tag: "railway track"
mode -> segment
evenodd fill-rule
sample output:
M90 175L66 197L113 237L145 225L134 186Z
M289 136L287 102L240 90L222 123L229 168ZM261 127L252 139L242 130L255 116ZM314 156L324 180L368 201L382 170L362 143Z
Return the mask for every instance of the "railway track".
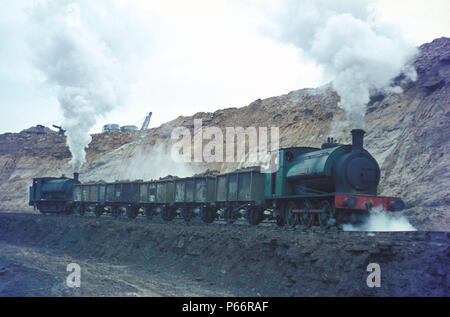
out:
M345 231L336 227L331 231L325 231L317 226L308 227L300 225L294 228L287 226L280 227L276 225L275 221L263 221L257 226L250 225L245 219L237 219L232 225L223 219L219 219L211 223L207 224L196 218L192 221L187 223L182 217L175 217L172 221L168 222L159 217L149 219L144 215L140 215L134 219L129 219L126 215L122 215L115 217L107 213L97 217L92 213L87 213L83 215L74 214L70 215L54 214L44 214L46 215L23 213L8 213L0 212L0 215L5 215L12 214L21 217L25 217L32 216L58 219L61 218L70 218L72 217L80 219L91 220L96 222L101 219L127 225L131 225L135 224L141 226L152 224L170 225L200 228L219 228L224 229L232 227L244 230L259 231L263 232L267 231L278 232L294 232L309 234L314 234L337 233L340 235L355 236L385 236L387 235L396 236L429 238L431 240L448 240L450 237L450 232L442 231L425 231L421 230L413 231Z

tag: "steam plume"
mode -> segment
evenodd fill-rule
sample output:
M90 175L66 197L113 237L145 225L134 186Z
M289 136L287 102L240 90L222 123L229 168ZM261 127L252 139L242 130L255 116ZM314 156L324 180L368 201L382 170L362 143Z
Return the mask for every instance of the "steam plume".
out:
M343 226L343 231L416 231L417 229L413 227L410 223L407 218L401 215L385 211L380 208L374 208L366 221L359 225L345 224Z
M34 64L45 74L47 83L55 87L55 94L65 117L62 126L66 130L67 142L72 155L71 163L75 171L79 170L85 161L85 150L91 140L89 131L95 124L99 116L103 116L116 106L122 103L126 90L125 79L123 53L110 34L101 33L101 26L102 16L114 13L97 8L90 8L89 2L69 3L65 1L54 1L41 4L34 7L30 10L30 20L34 23L29 43L34 55ZM114 23L123 23L118 19L114 19ZM92 21L96 21L97 25L92 26Z
M373 1L351 0L330 0L322 1L300 0L289 1L283 3L275 19L273 35L278 39L294 45L307 57L322 67L326 76L332 80L332 85L341 98L339 106L344 109L353 128L363 128L364 122L365 107L370 99L370 91L388 89L398 93L402 91L400 87L390 87L393 78L403 72L408 79L415 80L417 75L413 67L407 65L416 52L416 48L411 44L407 42L399 30L394 26L380 21L377 17Z

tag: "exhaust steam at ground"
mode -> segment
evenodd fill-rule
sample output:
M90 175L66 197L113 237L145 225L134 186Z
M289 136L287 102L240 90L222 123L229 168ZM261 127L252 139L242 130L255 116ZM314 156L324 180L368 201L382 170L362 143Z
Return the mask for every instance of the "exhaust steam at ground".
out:
M412 226L407 218L399 214L394 213L386 211L381 208L374 208L371 212L369 217L361 224L357 225L349 224L343 224L343 231L381 231L385 232L396 231L416 231L417 229Z

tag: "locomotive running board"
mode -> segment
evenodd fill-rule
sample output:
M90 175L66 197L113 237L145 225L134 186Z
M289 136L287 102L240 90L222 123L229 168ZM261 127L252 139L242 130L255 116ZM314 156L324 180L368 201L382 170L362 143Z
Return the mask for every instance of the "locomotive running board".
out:
M321 209L311 209L307 211L310 213L321 213L324 211ZM304 213L305 211L305 209L294 209L293 208L292 213Z

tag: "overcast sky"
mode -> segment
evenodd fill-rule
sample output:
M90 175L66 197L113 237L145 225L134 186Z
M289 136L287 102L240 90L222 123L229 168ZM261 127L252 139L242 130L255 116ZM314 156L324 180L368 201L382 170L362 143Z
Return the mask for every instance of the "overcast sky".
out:
M125 77L130 87L122 104L98 120L91 132L100 132L103 123L133 124L140 127L148 110L153 112L151 127L156 126L182 115L191 115L199 111L212 111L223 108L244 106L257 99L280 95L299 88L314 87L327 83L327 78L323 78L321 69L303 56L294 46L277 41L266 35L267 17L276 5L273 1L228 0L150 1L100 1L97 7L81 8L80 15L90 16L85 10L100 10L105 20L97 26L95 19L89 20L88 28L93 32L102 32L110 25L114 32L115 39L127 44L128 53L136 51L134 73ZM37 2L22 0L0 0L0 133L16 132L36 124L52 125L61 123L63 119L54 88L46 82L46 76L33 64L33 52L39 44L30 40L34 27L26 10ZM450 24L448 15L450 4L448 0L381 0L376 3L379 14L404 30L406 37L418 46L441 36L450 37ZM122 12L125 19L137 21L128 34L126 30L114 30L114 25L120 25Z

